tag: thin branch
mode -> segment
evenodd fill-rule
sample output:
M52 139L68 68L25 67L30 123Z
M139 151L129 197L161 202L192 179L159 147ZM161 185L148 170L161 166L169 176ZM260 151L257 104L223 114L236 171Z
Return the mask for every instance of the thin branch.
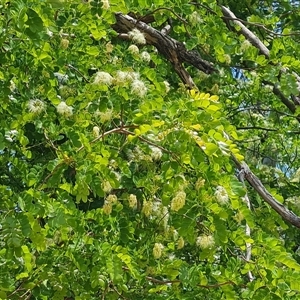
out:
M163 285L165 284L182 283L182 281L180 280L160 280L153 277L147 276L146 275L146 279L154 283ZM235 285L235 283L231 281L227 281L227 282L213 284L207 285L197 285L198 287L207 288L205 289L217 288L226 285Z
M248 165L244 162L240 162L233 154L231 157L239 171L243 171L244 172L244 176L245 178L248 182L261 197L273 208L284 220L298 228L300 228L300 217L295 214L282 204L275 199L267 190L259 179L250 169Z
M256 129L257 130L272 131L278 131L278 129L266 128L258 126L246 126L244 127L235 127L239 130L252 130Z
M76 68L70 64L65 65L69 68L73 69L74 70L88 83L89 83L89 80L82 74L84 73L82 73Z
M188 24L188 22L184 19L171 9L166 7L162 7L155 9L148 13L142 17L137 19L137 21L139 21L146 17L147 16L152 15L156 12L161 10L165 10L169 11L173 14L181 21L185 24Z
M286 97L284 95L279 89L276 85L268 81L263 80L262 83L267 84L273 86L273 93L280 98L281 102L293 113L295 113L296 109L295 104Z
M251 31L235 16L233 12L232 12L227 8L225 6L221 6L221 10L222 10L224 16L235 20L233 22L241 28L240 31L242 35L244 35L247 40L254 46L259 49L259 50L262 54L268 58L269 58L270 54L269 50L268 49L256 35Z
M246 257L245 257L247 262L251 260L252 251L252 247L251 243L246 242ZM244 170L243 168L240 172L238 177L241 183L242 183L245 189L246 186L244 180L245 175ZM247 206L250 211L251 211L251 204L248 195L247 191L245 195L243 198L243 199ZM245 232L246 236L251 237L251 229L247 222L246 223L246 227ZM251 282L255 279L254 278L251 271L249 269L248 273L248 277L250 282Z
M300 31L296 31L285 34L281 33L277 33L267 28L264 24L260 23L246 21L236 17L235 18L231 17L224 16L223 18L228 20L237 21L241 22L241 23L258 27L264 29L264 30L272 35L277 36L295 36L300 35Z
M123 129L122 127L119 127L115 128L106 132L105 132L94 139L90 142L91 144L94 143L103 138L107 135L114 133L121 133ZM83 144L80 148L78 148L76 152L78 153L78 152L82 151L85 147Z

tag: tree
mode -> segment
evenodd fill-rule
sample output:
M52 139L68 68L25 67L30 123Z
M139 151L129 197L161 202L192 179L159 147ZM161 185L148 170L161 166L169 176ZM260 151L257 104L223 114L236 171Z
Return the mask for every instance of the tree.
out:
M0 152L1 226L1 254L0 299L298 299L300 291L299 238L300 219L299 194L300 169L299 146L300 97L299 28L299 3L295 1L247 1L242 5L233 1L106 1L1 1L0 77L1 111Z

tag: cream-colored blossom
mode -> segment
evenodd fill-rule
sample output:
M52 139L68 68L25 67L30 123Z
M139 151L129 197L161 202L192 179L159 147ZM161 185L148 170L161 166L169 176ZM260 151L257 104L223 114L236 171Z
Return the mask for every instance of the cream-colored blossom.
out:
M251 45L251 44L246 38L246 41L245 39L243 43L242 43L240 48L242 52L243 52L248 49Z
M155 243L154 247L153 248L153 255L155 259L159 259L162 255L162 250L163 252L164 246L160 243Z
M108 73L106 72L101 71L97 72L93 83L96 84L98 84L111 85L113 81L113 77Z
M107 53L111 53L112 52L114 47L111 43L112 42L108 42L106 45L106 51Z
M120 85L122 85L121 86L125 84L133 81L134 80L139 78L139 74L135 72L121 71L117 71L115 78L115 84Z
M203 20L202 19L198 12L195 11L191 14L190 14L189 18L192 26L196 25L198 23L202 23Z
M144 34L141 32L136 28L133 29L133 30L128 33L129 37L131 38L134 43L139 44L146 44L146 40Z
M171 210L173 211L177 211L181 209L185 204L186 197L186 193L183 191L179 191L179 193L178 191L173 199L172 198L171 205Z
M109 194L111 195L108 195L105 201L108 203L113 204L117 203L117 196L113 194Z
M11 92L14 92L16 89L16 85L13 80L10 80L10 84L9 88Z
M128 51L132 54L135 55L139 54L139 48L135 45L131 45L128 47Z
M163 153L162 153L161 149L158 149L160 148L154 146L150 146L151 151L152 149L151 156L152 160L155 161L159 161L161 158Z
M138 81L137 79L133 81L131 85L131 92L136 95L140 97L144 97L145 96L147 92L147 88L144 83L143 81L139 80Z
M47 28L46 33L51 39L53 36L53 32L51 31Z
M112 189L112 187L109 181L107 180L106 180L102 182L102 188L105 193L110 193Z
M142 213L147 217L149 217L151 215L152 211L153 205L151 201L144 201L143 204Z
M203 187L205 183L205 179L204 179L200 177L200 179L199 177L195 184L195 189L198 190L202 187Z
M231 56L228 54L224 54L224 60L227 65L229 65L231 62Z
M167 94L170 90L170 83L168 81L164 81L166 92Z
M167 229L168 225L169 217L170 216L169 213L168 208L166 206L162 206L162 208L160 210L160 215L158 217L158 221L163 225L161 226L165 229Z
M120 71L121 70L117 71L115 78L115 84L120 85L122 85L126 83L127 81L128 83L128 72Z
M142 60L146 62L150 62L151 58L150 54L146 51L144 51L140 54L142 55L140 56Z
M137 206L137 199L136 195L132 194L130 194L129 197L128 202L129 200L129 207L132 208L136 208Z
M183 248L185 244L184 239L181 237L180 236L177 242L177 249L179 250Z
M102 7L104 10L108 10L110 7L109 1L107 0L102 0Z
M215 194L214 194L216 198L217 201L222 205L224 205L228 203L229 199L227 192L225 188L221 186L218 186L216 189Z
M37 99L33 99L28 102L28 110L32 113L37 114L37 115L43 112L46 108L46 103L41 100Z
M109 109L105 110L107 111L102 112L98 110L95 112L95 116L99 119L101 123L104 123L111 120L113 115L113 110Z
M103 212L108 215L111 214L112 210L112 203L106 202L106 200L103 206Z
M65 38L63 38L62 37L60 45L62 47L60 48L67 49L69 45L69 40Z
M99 137L100 133L100 128L98 126L94 126L92 131L95 138Z
M64 101L61 101L57 106L56 108L58 113L65 117L69 117L73 115L73 108L72 106L68 106Z
M215 243L214 240L214 239L212 235L202 235L198 237L196 241L196 245L203 249L209 249L213 247Z
M178 240L178 231L174 229L173 230L173 237L174 241Z

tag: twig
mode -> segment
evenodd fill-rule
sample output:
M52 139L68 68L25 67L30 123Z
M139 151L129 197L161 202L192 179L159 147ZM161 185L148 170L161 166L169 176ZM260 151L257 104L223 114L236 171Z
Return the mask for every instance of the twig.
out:
M116 288L112 282L111 283L112 289L117 293L119 297L123 299L128 299L122 295Z
M89 80L82 74L84 73L82 73L76 68L70 64L67 64L66 66L74 70L79 74L80 74L83 79L88 83L89 83Z
M247 262L251 260L251 255L252 247L251 243L246 242L246 260ZM238 177L241 183L243 184L244 188L246 187L244 179L245 175L244 169L242 169L241 171L240 169L239 175ZM245 195L243 198L249 210L251 211L251 204L248 195L247 191ZM251 229L247 222L246 223L246 227L245 232L246 236L251 237ZM255 279L254 278L251 271L249 269L248 273L248 277L250 282L251 282Z
M278 129L266 128L258 126L246 126L244 127L236 127L236 129L241 130L252 130L252 129L268 131L278 131Z
M145 15L141 18L137 19L139 21L147 16L152 15L156 12L161 10L165 10L169 11L173 14L181 21L185 24L188 24L188 22L184 19L181 17L171 9L166 7L161 7L156 9L155 9Z
M231 17L223 16L224 19L235 21L238 21L244 24L251 25L264 29L264 30L272 35L277 36L295 36L300 35L300 31L297 31L285 34L281 33L277 33L267 28L266 27L264 24L251 22L243 20L239 18L235 17L236 18Z
M154 283L161 284L161 285L168 284L178 283L182 283L182 281L180 280L161 280L148 276L146 276L146 279ZM231 281L227 281L227 282L213 284L207 285L198 285L196 286L208 289L213 288L217 288L225 285L232 284L230 285L235 285L235 283Z

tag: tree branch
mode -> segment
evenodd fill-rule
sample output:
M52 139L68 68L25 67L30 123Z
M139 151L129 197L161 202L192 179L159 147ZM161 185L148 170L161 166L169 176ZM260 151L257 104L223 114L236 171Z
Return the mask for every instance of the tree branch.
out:
M268 58L269 58L270 53L268 49L252 31L251 31L235 16L233 12L232 12L227 8L225 6L221 6L221 9L225 17L228 17L233 20L233 22L241 28L240 31L241 34L244 35L247 40L254 46L259 49L259 50L262 54Z
M113 29L117 31L120 35L121 34L127 33L135 28L139 30L144 34L147 44L155 46L160 53L172 64L176 72L183 82L185 84L191 89L195 87L193 80L190 75L185 69L182 64L187 63L202 71L207 74L210 74L216 71L212 64L205 60L201 58L198 52L193 50L191 51L187 50L184 44L155 29L143 22L124 14L120 13L115 13L116 20L116 24L113 25Z
M267 128L256 126L247 126L245 127L236 127L236 129L241 130L247 130L252 129L250 130L254 129L268 131L278 131L278 129Z
M263 185L257 176L255 176L253 172L250 169L248 165L244 162L239 162L236 157L232 155L232 158L239 171L243 172L245 178L248 182L261 197L280 215L284 220L298 228L300 228L300 217L296 215L282 204L275 199L267 190Z

